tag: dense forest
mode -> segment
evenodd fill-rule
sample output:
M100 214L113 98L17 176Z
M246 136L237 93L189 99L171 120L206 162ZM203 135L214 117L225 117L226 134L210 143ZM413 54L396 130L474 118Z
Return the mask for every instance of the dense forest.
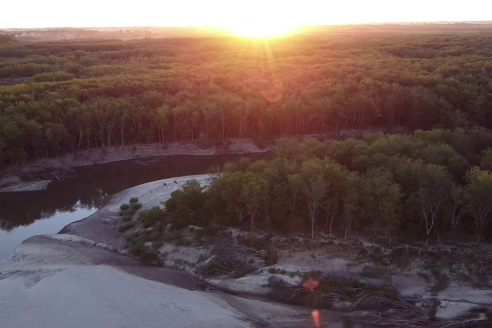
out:
M311 139L301 142L286 138L279 140L270 159L252 162L246 159L225 165L221 174L217 174L207 189L193 180L184 185L183 190L175 191L166 203L167 217L176 229L190 225L209 226L211 222L223 226L242 226L246 228L297 234L302 231L314 238L321 232L347 237L354 231L373 234L390 242L396 238L403 241L417 240L441 242L472 240L478 243L492 237L492 154L492 134L482 129L417 131L412 135L372 135L360 140L326 141Z
M119 40L68 40L48 42L10 42L0 44L0 165L22 164L26 161L94 148L133 144L191 140L224 140L228 138L251 138L262 140L290 135L327 133L338 130L372 127L404 127L410 129L492 127L490 108L492 104L492 34L471 34L429 35L325 34L308 33L267 40L223 37L148 39L123 41Z

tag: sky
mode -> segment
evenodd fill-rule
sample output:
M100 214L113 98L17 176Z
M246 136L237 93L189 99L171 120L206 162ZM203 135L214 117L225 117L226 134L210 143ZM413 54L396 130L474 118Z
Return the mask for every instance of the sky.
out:
M194 26L243 27L252 25L287 26L342 24L349 23L449 21L479 21L492 19L492 0L486 0L313 0L133 0L4 0L0 14L0 28L69 27L154 26Z

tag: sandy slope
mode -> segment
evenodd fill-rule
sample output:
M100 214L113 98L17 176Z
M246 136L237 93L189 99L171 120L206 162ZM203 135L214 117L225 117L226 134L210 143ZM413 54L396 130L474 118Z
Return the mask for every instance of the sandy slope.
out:
M58 237L42 236L30 238L18 247L12 256L0 263L0 327L5 328L23 328L27 327L48 328L78 328L83 327L100 328L205 327L252 327L260 325L268 325L272 327L297 327L306 325L311 320L309 311L297 308L254 300L244 299L216 292L203 292L186 289L197 285L192 278L171 269L159 268L151 268L153 272L160 272L164 279L175 276L175 281L163 281L169 284L160 283L145 274L151 272L132 259L94 246L92 241L73 236L63 235ZM128 273L128 271L138 274L144 278Z

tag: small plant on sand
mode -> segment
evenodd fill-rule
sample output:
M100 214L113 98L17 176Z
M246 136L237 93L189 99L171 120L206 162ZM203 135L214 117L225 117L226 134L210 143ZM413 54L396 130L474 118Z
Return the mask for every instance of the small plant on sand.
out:
M133 198L130 198L129 202L130 204L134 203L138 203L139 199L135 197L131 197Z
M425 273L427 272L420 271L416 273L418 274L417 275L428 283L430 283L431 280L429 274Z
M130 207L130 205L128 204L123 204L120 206L120 210L123 211L125 211L129 209Z
M159 249L165 244L161 241L155 241L152 243L152 247L158 250Z
M433 294L436 295L443 291L449 287L450 280L448 276L444 274L442 274L442 275L438 277L433 287L431 287L429 291Z
M124 232L134 227L135 225L135 223L133 222L127 222L120 225L120 226L118 230L120 231L118 232Z
M164 211L158 207L156 206L146 211L139 213L138 218L139 222L143 225L144 228L149 228L149 227L157 225L159 223L163 223L166 221L166 217Z
M205 254L200 254L200 255L197 261L197 265L199 263L206 262L204 261L208 260L209 256L208 256Z
M140 203L134 202L130 204L131 208L133 208L135 211L141 208L142 206L142 204Z
M128 213L124 213L122 216L122 222L129 222L131 221L133 216L132 215Z

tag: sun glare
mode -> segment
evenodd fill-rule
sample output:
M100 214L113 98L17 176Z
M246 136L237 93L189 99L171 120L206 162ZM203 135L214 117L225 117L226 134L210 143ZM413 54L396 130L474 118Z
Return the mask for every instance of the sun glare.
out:
M289 26L282 24L274 22L268 22L261 24L237 24L227 27L232 33L238 35L248 37L271 37L284 35L294 30L295 26Z
M296 8L292 3L279 1L274 1L266 2L263 0L248 0L250 1L236 2L232 5L230 1L222 1L223 12L228 13L216 19L218 25L236 35L251 37L268 37L284 35L290 32L294 29L299 26L299 18L296 14Z

